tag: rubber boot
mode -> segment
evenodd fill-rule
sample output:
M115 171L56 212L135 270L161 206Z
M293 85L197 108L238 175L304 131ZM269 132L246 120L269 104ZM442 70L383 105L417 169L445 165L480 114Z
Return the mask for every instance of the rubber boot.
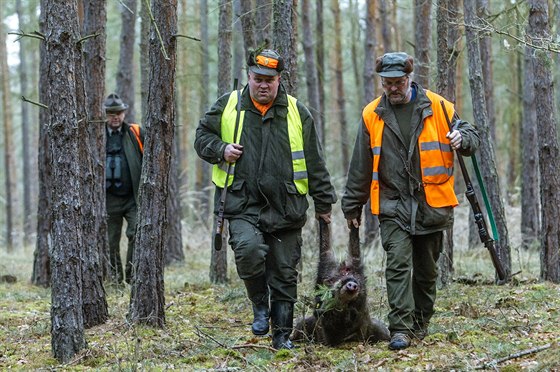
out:
M293 314L294 304L286 301L276 301L271 303L271 312L272 334L272 347L278 350L283 349L293 349L294 346L289 338L292 332L293 326Z
M252 303L253 315L252 332L256 335L266 335L269 330L269 291L264 276L259 278L250 280L244 280L245 285L247 290L248 296Z

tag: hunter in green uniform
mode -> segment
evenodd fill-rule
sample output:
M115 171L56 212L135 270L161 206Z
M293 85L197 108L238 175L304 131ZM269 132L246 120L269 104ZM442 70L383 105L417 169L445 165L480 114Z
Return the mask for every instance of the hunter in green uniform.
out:
M106 127L106 202L109 245L110 271L112 279L117 284L122 283L123 277L123 267L120 255L120 243L123 218L127 221L126 235L128 240L128 246L125 267L125 281L130 284L133 276L132 269L132 263L136 226L138 192L141 172L143 152L143 134L139 125L125 122L125 116L128 105L123 102L117 94L110 94L104 103L107 118Z
M324 162L321 148L310 112L302 103L286 93L279 80L284 63L276 51L266 49L258 53L251 53L248 62L248 85L240 94L240 119L237 138L233 139L237 113L237 91L222 96L202 118L196 131L195 148L200 158L214 165L213 180L217 187L215 197L217 211L222 190L225 185L227 162L233 164L228 181L225 215L229 222L230 244L234 252L238 275L243 281L252 304L254 319L251 330L257 335L266 335L269 330L269 317L272 325L272 344L275 349L294 347L289 339L292 329L294 304L297 298L297 264L300 260L302 239L301 231L306 221L306 212L309 206L306 194L313 199L316 216L330 223L331 206L337 198Z
M364 108L351 162L344 194L342 198L342 209L349 225L359 226L363 205L371 198L371 213L379 216L382 245L387 254L386 277L388 301L390 306L389 327L392 336L389 348L395 350L409 347L412 335L421 339L426 335L429 322L433 314L436 295L437 261L443 246L443 231L453 224L453 209L458 203L454 190L453 163L453 149L464 155L471 155L479 145L479 135L474 127L456 116L453 105L442 97L412 82L413 59L405 53L388 53L376 59L376 70L381 77L384 93ZM442 101L449 118L458 126L450 132L443 109Z

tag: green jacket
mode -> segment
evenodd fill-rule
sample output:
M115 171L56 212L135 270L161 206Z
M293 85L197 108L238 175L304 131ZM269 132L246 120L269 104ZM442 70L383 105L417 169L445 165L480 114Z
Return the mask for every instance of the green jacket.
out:
M299 194L293 181L292 161L287 126L287 113L288 101L284 90L281 86L275 101L264 117L254 106L250 97L248 87L244 88L241 99L241 109L245 112L240 144L244 146L242 155L235 165L235 178L228 190L224 212L225 218L240 218L250 221L266 232L300 228L306 223L306 212L309 206L306 196ZM314 202L315 211L319 213L328 213L337 198L326 167L312 117L307 108L299 100L297 105L303 126L303 142L309 182L309 194ZM213 165L223 161L223 154L227 144L221 138L221 116L230 94L220 97L200 121L196 134L194 145L199 157ZM222 188L217 187L215 195L215 212L217 212Z
M423 186L418 182L421 178L418 138L423 128L425 118L432 114L431 104L439 105L439 102L431 102L419 85L413 82L413 89L417 89L411 122L411 138L410 143L405 144L398 124L386 96L382 97L375 111L383 120L385 124L383 135L381 153L381 162L379 166L380 200L379 221L390 220L395 221L405 230L414 235L420 235L445 230L453 224L453 207L435 208L428 205ZM360 125L348 174L347 184L341 202L343 213L347 219L358 218L361 214L362 208L369 198L372 168L372 154L369 133L362 119ZM470 156L479 146L479 137L476 128L467 122L462 121L459 127L462 137L462 146L461 155Z
M137 140L136 137L130 128L130 124L123 122L122 129L127 134L123 136L123 150L126 157L130 172L133 187L134 197L138 205L139 188L142 165L143 153ZM144 134L140 126L140 138L143 145L144 142Z

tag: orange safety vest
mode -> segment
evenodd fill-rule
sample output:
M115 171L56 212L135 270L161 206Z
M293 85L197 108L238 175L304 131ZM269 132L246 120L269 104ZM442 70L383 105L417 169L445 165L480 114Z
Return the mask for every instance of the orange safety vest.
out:
M143 144L140 135L140 126L137 124L129 124L130 128L136 139L138 143L141 152L143 155Z
M427 202L432 207L436 208L459 205L454 190L453 164L454 158L450 143L446 136L449 130L443 109L441 105L433 103L443 100L449 117L453 117L454 111L454 105L440 96L426 89L426 94L432 103L433 115L426 117L424 123L424 127L418 139L418 146L420 153L420 162L423 184ZM375 112L381 98L381 96L363 108L363 120L370 135L370 143L373 159L372 181L370 189L371 209L374 215L379 215L379 179L378 175L381 153L384 122Z

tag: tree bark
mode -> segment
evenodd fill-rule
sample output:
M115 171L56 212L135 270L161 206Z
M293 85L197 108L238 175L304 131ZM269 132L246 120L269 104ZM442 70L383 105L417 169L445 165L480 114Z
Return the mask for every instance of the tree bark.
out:
M21 100L21 123L23 175L23 237L25 246L31 246L33 243L34 230L33 225L33 217L32 208L34 199L31 193L31 185L37 184L37 180L32 177L37 175L31 171L31 161L30 156L31 152L30 145L30 115L29 104ZM32 45L28 45L27 41L21 38L20 43L19 56L20 62L18 66L18 70L20 82L20 92L22 96L29 96L30 90L28 86L28 65L27 61L28 55L28 48ZM19 28L23 30L29 26L26 20L27 18L22 7L21 0L16 0L16 11L18 15L18 20Z
M231 91L232 71L231 63L232 59L231 45L232 41L232 7L231 0L219 0L219 16L218 39L217 57L220 62L218 65L218 76L217 97L219 97L226 93Z
M481 68L480 51L477 32L478 23L474 1L464 1L465 24L468 56L469 80L471 91L474 121L476 122L480 137L479 158L485 162L481 164L482 177L486 188L498 231L499 237L494 237L496 250L506 273L506 278L509 279L511 274L511 255L508 232L502 200L500 194L500 185L496 168L495 155L488 122L486 104L484 93L484 86Z
M393 50L392 45L391 36L392 36L390 20L391 20L390 14L391 14L387 4L388 0L380 0L379 7L381 26L381 31L383 47L384 52L389 52Z
M316 38L317 36L316 45L317 73L318 92L319 100L319 105L317 109L321 118L322 129L322 133L320 137L322 144L326 147L326 132L325 107L324 101L325 99L325 91L324 87L325 77L325 58L324 35L323 6L323 0L316 0Z
M540 223L539 219L540 211L539 172L538 131L536 108L535 85L535 75L531 56L533 52L533 48L527 47L525 49L523 77L523 115L521 131L522 172L521 193L521 221L522 247L526 249L533 247L538 246L540 233Z
M375 47L377 43L375 21L376 0L366 0L366 24L364 48L364 68L363 72L364 90L364 98L362 102L363 108L376 97L375 64ZM364 221L365 245L369 246L379 234L379 221L377 216L371 213L371 202L369 199L364 210Z
M256 0L256 12L253 12L253 17L255 17L255 22L254 22L257 32L255 41L257 46L267 45L271 45L271 40L273 8L273 1L267 0ZM297 3L293 5L295 10L297 8Z
M81 173L82 169L79 162L81 145L79 122L87 123L87 117L83 116L85 112L85 101L83 85L83 71L80 67L81 55L81 46L76 1L45 1L41 4L46 16L46 57L48 61L49 119L48 134L51 140L51 158L56 159L53 163L52 194L53 227L52 232L53 242L51 254L52 276L51 305L51 343L54 356L60 363L66 363L85 346L82 292L82 259L83 235L82 190Z
M122 0L121 11L121 22L122 20L119 48L119 60L116 78L116 93L120 96L123 101L129 105L126 115L127 122L136 123L135 92L135 70L134 65L135 35L137 0Z
M8 68L6 45L6 32L4 28L3 22L0 21L0 70L2 87L1 91L2 99L2 106L4 133L4 158L5 194L6 216L6 246L8 253L13 252L14 248L17 244L16 239L16 235L18 208L17 186L16 185L17 180L15 156L15 146L13 140L13 126L10 85L10 74ZM3 20L3 11L0 9L0 20Z
M51 237L53 219L52 208L52 165L53 163L50 150L51 142L48 134L49 114L48 109L40 108L39 113L38 167L39 194L38 198L37 215L37 236L34 254L33 270L31 278L31 282L35 285L45 287L50 286L51 282L50 257L49 252L52 246L52 235ZM40 71L39 78L39 101L44 104L48 103L49 99L48 66L48 61L46 51L46 43L41 41L40 48L40 52L39 67ZM44 4L46 0L42 0L41 5L41 13L39 21L39 27L42 34L46 35L47 28Z
M273 48L283 57L285 69L282 73L282 81L287 93L297 97L298 82L297 79L297 36L298 32L297 25L297 0L278 0L274 2L273 11L274 22L273 31L274 39Z
M550 54L544 50L531 50L534 77L535 99L536 107L536 117L538 125L538 142L540 175L541 217L542 228L541 239L541 279L560 284L560 208L560 177L559 154L557 131L557 123L553 98L554 92L551 67L553 63ZM544 41L551 38L548 20L548 2L544 0L529 0L529 15L527 33L529 39L534 45L542 46Z
M430 52L432 48L431 45L431 0L414 0L415 45L414 46L415 55L414 74L414 78L423 88L430 88Z
M180 182L178 169L179 161L179 141L176 136L174 139L173 154L170 165L169 190L169 196L167 200L167 217L168 223L166 235L167 237L164 252L164 259L165 267L174 263L184 262L185 258L183 250L181 201L180 192ZM177 105L174 106L176 111Z
M209 81L209 69L210 59L209 55L208 16L208 4L207 0L200 0L200 33L201 37L200 48L200 55L201 59L200 64L201 71L200 78L200 88L199 95L200 99L199 104L199 108L201 115L208 109L209 101L206 87ZM203 221L207 221L210 213L211 207L210 187L211 183L211 166L207 162L203 161L197 157L196 162L197 166L196 173L196 180L195 189L200 193L197 199L198 204L195 208L198 212L200 217Z
M257 42L255 36L255 23L254 6L253 1L249 0L240 0L240 17L242 28L243 37L245 50L247 52L255 50L257 46Z
M103 284L103 266L108 248L107 228L105 202L105 133L103 101L105 86L106 4L105 0L84 0L84 16L83 35L98 35L84 44L85 82L85 88L87 92L87 103L84 101L84 110L87 105L90 114L84 113L88 119L86 123L80 124L81 142L86 145L80 148L83 190L91 190L83 194L83 232L84 236L82 276L83 282L83 294L84 326L88 328L104 323L108 317L108 311ZM81 58L76 61L78 65L82 63Z
M174 104L175 94L176 47L177 21L177 0L169 0L164 2L153 0L151 7L154 19L153 29L157 24L161 41L152 31L149 45L150 67L148 100L146 127L146 135L140 188L137 235L133 260L135 273L132 289L129 313L129 319L133 322L162 328L165 323L164 276L163 256L167 224L167 203L174 131L175 108Z
M323 130L324 132L322 117L320 112L319 91L317 69L315 61L314 44L312 28L312 23L310 17L310 0L302 0L301 4L302 24L302 29L303 33L302 38L302 44L305 57L305 71L307 92L308 102L309 102L308 107L313 117L319 138L324 138Z
M349 150L346 115L343 70L342 45L341 36L341 20L339 4L338 0L331 0L331 11L333 12L334 22L334 35L335 39L334 52L334 69L336 89L336 108L339 126L342 169L343 174L347 174L349 162Z

